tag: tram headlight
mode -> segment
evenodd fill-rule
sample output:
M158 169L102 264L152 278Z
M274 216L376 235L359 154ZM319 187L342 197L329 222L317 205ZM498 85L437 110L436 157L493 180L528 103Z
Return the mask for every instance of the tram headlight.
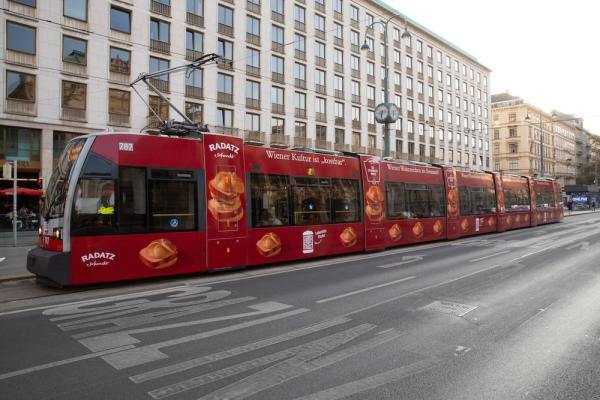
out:
M62 228L54 228L53 231L53 237L56 239L61 239L62 237Z
M42 236L42 228L40 227L38 227L38 235L41 236Z

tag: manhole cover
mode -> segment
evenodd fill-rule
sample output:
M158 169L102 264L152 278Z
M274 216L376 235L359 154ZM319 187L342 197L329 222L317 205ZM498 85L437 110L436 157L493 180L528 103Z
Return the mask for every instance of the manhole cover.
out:
M461 317L465 315L471 311L477 308L477 306L475 306L445 301L435 301L423 307L423 309L433 311L449 314Z

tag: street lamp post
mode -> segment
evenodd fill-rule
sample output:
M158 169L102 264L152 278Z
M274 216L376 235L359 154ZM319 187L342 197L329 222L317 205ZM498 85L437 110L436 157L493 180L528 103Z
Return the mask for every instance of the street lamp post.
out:
M365 28L367 30L373 27L374 25L379 24L383 27L384 39L384 69L385 73L384 78L384 104L389 105L389 74L388 41L388 24L394 17L398 17L398 14L394 14L384 21L382 20L373 22ZM384 157L390 157L390 119L386 118L384 125ZM370 51L371 50L365 38L363 45L361 46L361 50L366 51ZM405 29L401 36L402 40L411 37L405 26ZM390 113L388 109L388 117Z
M540 148L541 152L540 159L540 175L543 179L545 171L544 166L544 139L543 124L542 115L541 111L539 115L540 121L539 120L540 128ZM529 113L527 113L525 120L530 121L531 119L529 115Z

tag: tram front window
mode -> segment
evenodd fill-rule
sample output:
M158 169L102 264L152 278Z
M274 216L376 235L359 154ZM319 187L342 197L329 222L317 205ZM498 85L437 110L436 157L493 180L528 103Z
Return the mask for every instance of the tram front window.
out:
M102 179L81 179L78 183L75 192L73 208L72 229L73 234L93 234L112 233L116 231L115 194L115 181Z

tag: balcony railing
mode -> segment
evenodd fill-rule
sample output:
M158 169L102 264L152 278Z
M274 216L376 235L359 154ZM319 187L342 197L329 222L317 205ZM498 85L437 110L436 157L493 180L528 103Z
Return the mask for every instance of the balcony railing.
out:
M10 50L7 49L6 52L7 62L31 67L36 67L36 55L28 54L23 53ZM31 7L26 7L29 8Z
M320 39L325 41L326 35L325 31L319 29L315 29L315 37Z
M359 54L360 54L360 46L356 44L351 44L351 51L356 53Z
M61 112L61 119L69 120L74 121L85 121L86 119L86 110L84 109L77 109L65 107L62 107Z
M357 153L366 153L366 149L364 146L358 145L353 144L351 147L351 151Z
M375 107L375 100L373 99L368 99L367 102L367 106L373 108Z
M315 1L315 10L319 12L325 13L325 4L317 3Z
M233 27L228 25L219 23L218 26L218 33L224 35L231 37L234 37L234 32Z
M334 19L339 20L337 21L343 22L343 14L341 12L335 11L334 12Z
M161 2L155 0L151 0L151 11L155 13L163 15L169 17L171 16L171 9L170 5L161 3Z
M262 132L254 130L247 130L245 131L244 132L244 138L246 142L256 144L264 145L266 142L265 137L266 139L266 136L264 132Z
M270 146L273 147L289 147L290 137L284 134L280 133L270 134Z
M151 115L146 117L146 129L157 129L161 124L162 123L161 120L154 115Z
M63 72L74 75L82 76L86 76L87 74L87 66L85 65L78 64L67 62L63 62Z
M249 108L259 110L260 108L260 99L246 97L246 107Z
M341 47L343 47L344 46L343 39L344 38L334 37L334 45Z
M256 46L260 46L260 36L247 32L246 35L246 41L251 44Z
M301 132L300 135L302 136L298 136L299 132L296 132L297 136L294 137L293 146L299 148L311 148L313 147L312 143L312 139L306 137L301 135Z
M116 83L128 85L130 81L130 76L128 73L126 74L110 71L109 78L109 80Z
M322 140L317 139L316 141L315 139L315 147L321 149L327 150L331 150L332 148L332 144L330 141Z
M37 8L18 3L14 1L9 1L4 3L8 6L8 10L13 13L18 14L25 15L31 17L36 18L37 14Z
M158 52L164 54L170 54L170 43L152 39L150 41L150 49L153 51Z
M339 73L343 73L344 72L344 68L343 64L335 63L334 64L334 71Z
M367 82L371 84L375 84L375 76L373 75L367 75Z
M355 129L361 129L362 125L361 121L359 120L352 120L352 128Z
M169 92L169 81L155 78L150 78L149 81L155 88L162 92Z
M326 66L326 62L325 58L320 57L316 56L315 57L315 62L316 66L324 67Z
M306 52L301 50L295 49L295 58L306 61Z
M343 90L335 89L334 92L334 96L338 99L344 100L344 92Z
M186 49L186 60L191 61L193 61L201 57L202 56L202 52L192 49Z
M372 51L367 51L367 58L374 61L375 59L375 53Z
M37 111L36 102L30 102L11 99L7 99L6 102L5 112L10 113L24 115L36 115Z
M130 116L128 115L119 114L115 113L109 113L109 119L108 124L111 125L116 126L129 127L130 125Z
M204 28L204 17L188 12L186 14L186 22L191 25L198 26L196 27Z
M285 48L284 44L272 41L272 47L271 45L272 51L282 54L285 54Z
M351 69L351 75L353 78L360 79L361 75L360 77L360 70Z
M271 15L272 20L278 23L283 24L285 19L284 14L279 13L275 11L273 11L272 10Z
M327 121L326 114L321 112L316 112L315 115L316 122L326 123Z
M353 93L351 101L355 103L359 104L361 103L361 99L360 95L354 95Z
M376 132L376 125L374 124L369 123L368 125L367 123L368 131L371 132Z
M246 4L246 8L247 10L256 14L261 14L261 11L260 4L256 4L255 2L247 1Z
M201 99L203 98L203 88L189 85L185 85L185 95L192 98Z
M335 143L333 148L334 148L335 151L345 152L349 152L350 150L350 145L342 143Z
M283 104L276 103L272 103L271 112L277 114L285 114L285 105Z
M359 29L359 21L357 20L351 19L350 22L352 27L354 28Z
M233 69L233 60L229 59L221 58L217 61L217 67L221 69L232 71Z
M325 85L317 84L315 86L315 91L320 94L324 94L325 95L327 91L326 92L326 87Z
M246 65L246 71L247 75L253 76L256 77L260 77L260 69L261 68L250 65Z
M295 87L298 88L302 89L306 89L306 80L302 80L302 79L295 78Z
M335 125L342 126L344 126L345 122L344 118L342 117L335 117Z
M284 74L275 72L272 72L272 81L283 84L285 83L285 78Z
M217 92L217 101L221 103L232 105L233 103L233 95L230 93L221 92Z
M382 149L380 149L372 147L368 147L367 149L367 153L373 155L381 157L383 154L383 153Z
M295 19L294 24L295 29L300 31L304 32L306 31L306 27L305 23L298 21L297 22Z
M295 117L297 118L306 119L306 109L302 108L295 108Z

